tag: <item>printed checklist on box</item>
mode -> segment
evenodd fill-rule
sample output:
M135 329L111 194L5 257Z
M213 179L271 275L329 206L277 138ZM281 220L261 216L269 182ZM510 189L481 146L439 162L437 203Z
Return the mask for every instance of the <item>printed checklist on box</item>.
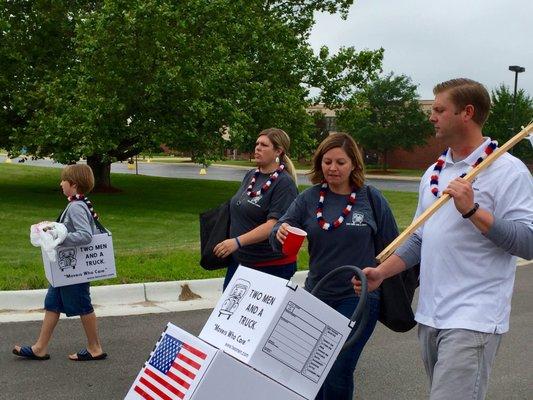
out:
M316 383L319 381L333 353L344 342L342 334L318 319L303 308L292 302L288 302L282 314L274 327L262 351Z
M244 267L239 267L198 337L202 339L308 399L314 398L341 349L351 330L348 319L300 287L280 278Z

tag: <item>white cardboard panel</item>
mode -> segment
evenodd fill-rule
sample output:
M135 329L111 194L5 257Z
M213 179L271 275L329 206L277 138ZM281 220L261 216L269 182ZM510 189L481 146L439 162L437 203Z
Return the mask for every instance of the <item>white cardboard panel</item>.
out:
M349 320L300 287L291 287L288 281L241 266L237 271L213 311L200 334L200 338L275 380L308 399L314 398L347 338L350 331Z
M112 238L112 233L94 234L91 242L87 245L71 247L59 246L56 250L56 261L51 261L47 255L43 250L42 255L46 278L52 286L58 287L116 277L116 270Z

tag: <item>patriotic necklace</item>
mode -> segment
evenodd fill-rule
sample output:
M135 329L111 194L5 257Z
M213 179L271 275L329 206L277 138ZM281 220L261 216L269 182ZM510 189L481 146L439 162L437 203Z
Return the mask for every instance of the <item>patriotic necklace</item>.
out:
M324 200L328 190L328 184L323 181L319 195L319 199L316 212L317 221L319 225L323 230L330 231L336 228L341 225L344 220L350 212L356 200L356 189L352 187L352 191L348 198L348 202L346 206L343 210L341 214L334 222L330 223L326 222L323 215Z
M445 165L445 161L448 150L447 148L440 156L437 161L432 174L430 178L430 190L436 198L440 197L439 188L438 189L439 181L439 177L442 170ZM468 173L482 162L496 149L498 145L498 141L491 141L484 150L483 154L479 157L473 165L469 166L468 171L460 175L461 179Z
M82 194L77 194L74 196L68 196L68 200L69 202L76 201L83 201L87 206L94 220L98 220L99 216L98 215L94 210L93 206L91 202L87 197Z
M277 179L279 175L285 168L284 164L280 164L278 168L269 176L269 178L262 186L259 190L255 191L252 190L257 178L260 174L260 170L261 169L257 168L254 174L246 191L247 195L252 198L256 196L264 194L271 186L273 182Z

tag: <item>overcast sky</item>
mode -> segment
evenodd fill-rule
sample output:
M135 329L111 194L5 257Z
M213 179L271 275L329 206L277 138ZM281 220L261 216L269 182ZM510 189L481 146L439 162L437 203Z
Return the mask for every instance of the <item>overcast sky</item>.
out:
M385 49L383 67L385 73L392 71L410 76L413 82L418 85L418 92L422 99L433 99L432 89L435 83L458 77L467 77L480 81L490 90L503 83L514 89L514 73L508 70L509 65L519 65L527 69L518 75L518 87L526 90L529 95L533 96L533 0L446 0L442 1L420 0L355 0L346 21L337 15L319 14L316 25L311 36L311 43L316 50L323 44L334 50L342 46L353 46L357 49L376 49L381 47Z

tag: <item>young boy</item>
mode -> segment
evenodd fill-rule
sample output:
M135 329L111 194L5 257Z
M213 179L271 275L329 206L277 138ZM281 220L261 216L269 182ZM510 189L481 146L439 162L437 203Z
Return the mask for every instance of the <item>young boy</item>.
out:
M103 352L98 334L96 316L91 301L88 282L55 288L50 285L44 302L45 314L39 337L33 346L15 346L12 353L18 356L36 360L46 360L51 357L47 352L49 343L54 329L62 312L69 316L79 315L86 334L88 343L86 348L68 356L71 361L88 361L105 359L108 355ZM83 195L90 192L94 186L94 176L90 167L84 164L68 165L62 170L60 186L70 202L57 220L66 226L68 233L61 246L76 246L89 244L92 239L92 235L99 232L94 222L98 217L89 200Z

